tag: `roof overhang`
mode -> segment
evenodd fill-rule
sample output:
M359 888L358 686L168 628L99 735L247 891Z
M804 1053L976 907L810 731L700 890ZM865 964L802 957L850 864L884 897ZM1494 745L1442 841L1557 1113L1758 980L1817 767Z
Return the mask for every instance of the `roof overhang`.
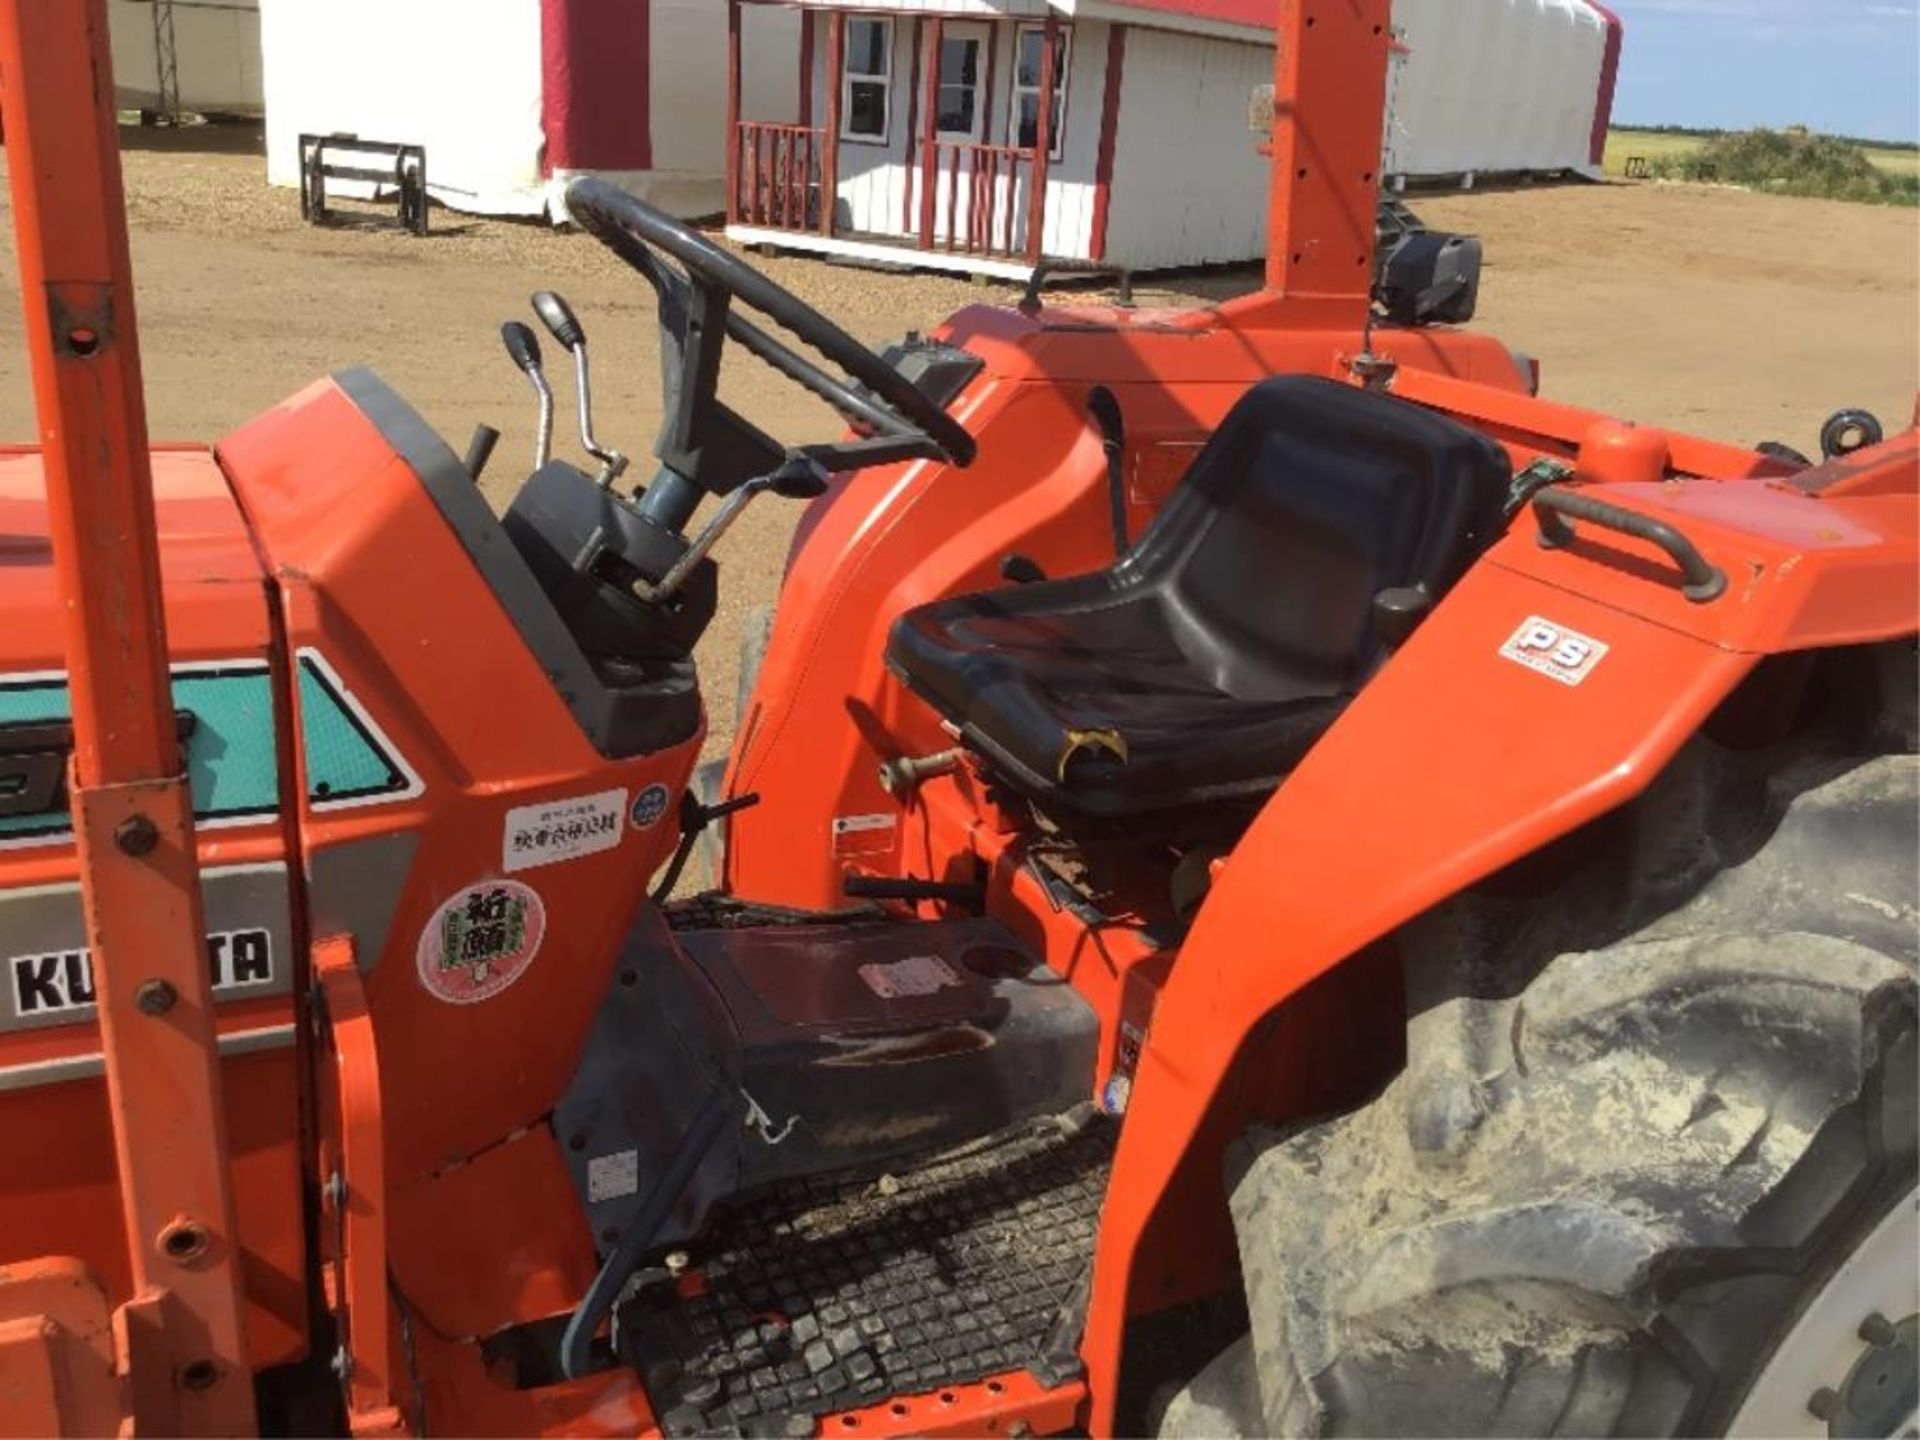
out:
M1232 17L1260 13L1265 7L1264 0L747 0L751 3L772 3L824 10L837 9L899 14L936 14L947 18L1036 19L1052 10L1068 20L1121 23L1263 45L1273 44L1273 26L1241 21Z
M1128 3L1124 0L1054 0L1054 7L1069 17L1091 21L1105 21L1165 29L1269 46L1274 43L1273 26L1241 23L1194 10L1174 9L1167 3Z

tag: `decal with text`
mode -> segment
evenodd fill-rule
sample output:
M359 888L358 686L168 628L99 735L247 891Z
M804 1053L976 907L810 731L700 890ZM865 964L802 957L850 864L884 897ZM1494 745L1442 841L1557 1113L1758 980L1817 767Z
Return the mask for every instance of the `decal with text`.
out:
M508 811L503 832L503 869L509 873L575 859L617 847L622 838L622 820L626 807L626 792L622 788L580 797L516 807Z
M468 886L441 904L422 932L417 947L417 968L423 986L437 998L455 1004L473 1004L492 998L511 986L531 964L545 935L546 915L540 896L527 885L511 880L492 880Z
M1529 616L1500 649L1500 655L1568 686L1577 686L1595 669L1610 647L1605 643L1538 616Z
M874 994L883 999L920 997L936 993L941 989L962 984L961 977L939 955L910 956L892 963L871 963L860 966L858 972L863 981Z
M96 998L88 950L76 949L10 957L7 966L16 1016L25 1017L67 1012L93 1006ZM272 941L266 928L247 928L210 934L206 937L210 980L216 996L270 984L273 978Z

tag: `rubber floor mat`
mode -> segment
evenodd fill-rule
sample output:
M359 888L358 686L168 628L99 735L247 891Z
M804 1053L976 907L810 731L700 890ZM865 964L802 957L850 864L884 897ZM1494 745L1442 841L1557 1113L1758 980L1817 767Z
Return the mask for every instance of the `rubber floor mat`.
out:
M678 1281L645 1288L620 1311L620 1342L644 1379L667 1434L809 1434L811 1418L1029 1367L1049 1384L1064 1380L1048 1359L1077 1347L1088 1268L1116 1132L1104 1118L1076 1116L1030 1123L905 1169L790 1182L736 1201L723 1212Z

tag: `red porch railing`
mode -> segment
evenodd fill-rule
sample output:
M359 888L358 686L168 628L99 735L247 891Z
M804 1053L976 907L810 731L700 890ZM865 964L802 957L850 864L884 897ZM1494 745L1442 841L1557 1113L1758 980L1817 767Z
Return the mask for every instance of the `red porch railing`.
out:
M820 128L791 124L742 121L735 126L734 185L729 196L728 214L730 222L781 229L814 230L821 226L821 152L823 132Z
M922 208L921 246L948 252L990 256L1011 256L1024 253L1028 246L1027 207L1035 203L1035 152L1029 148L968 142L935 141L930 169L921 171L922 183L930 180L935 190L931 207Z

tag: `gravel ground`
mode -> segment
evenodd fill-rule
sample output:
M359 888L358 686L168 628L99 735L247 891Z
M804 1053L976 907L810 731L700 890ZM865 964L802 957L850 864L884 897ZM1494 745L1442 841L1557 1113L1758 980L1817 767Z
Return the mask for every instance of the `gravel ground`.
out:
M247 126L122 132L150 412L156 438L214 438L333 368L370 362L460 448L478 420L505 432L485 490L503 504L532 441L532 398L496 342L501 319L525 315L528 292L549 285L568 294L594 342L598 429L627 452L645 454L660 413L650 292L593 241L536 224L484 221L436 210L430 238L360 228L314 229L301 224L295 192L265 186L260 131ZM1543 362L1549 395L1742 442L1776 437L1810 449L1820 420L1839 405L1866 405L1897 425L1911 414L1920 373L1920 213L1688 186L1565 185L1415 199L1430 225L1480 233L1489 253L1479 323ZM754 256L754 263L869 343L931 325L964 304L1009 302L1011 289L934 275L879 273L796 258ZM716 749L731 733L737 624L748 607L771 600L792 527L793 507L762 501L724 543L723 609L703 651ZM771 434L791 441L830 437L841 427L826 409L746 359L728 368L722 393ZM0 292L0 441L30 437L32 395L19 350L17 292ZM1141 305L1194 304L1253 288L1258 274L1245 270L1155 278L1135 287ZM12 225L0 237L10 266Z

